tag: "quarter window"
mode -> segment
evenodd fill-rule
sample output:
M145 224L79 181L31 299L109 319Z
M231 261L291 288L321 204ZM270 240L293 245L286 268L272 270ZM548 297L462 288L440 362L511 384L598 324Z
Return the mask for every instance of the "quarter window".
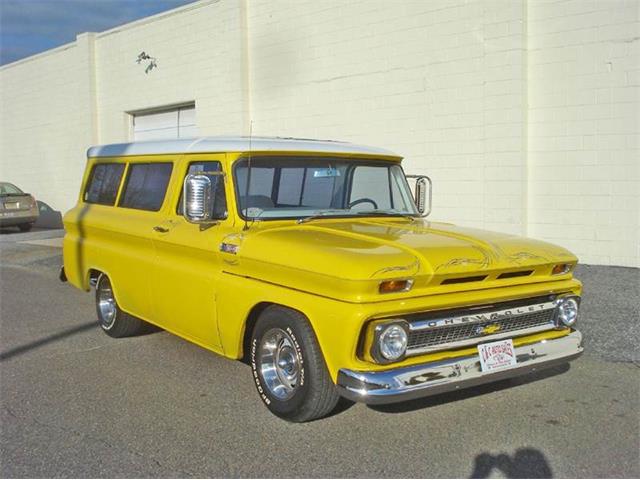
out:
M114 206L118 190L125 166L124 164L96 164L93 168L84 195L84 201L89 203Z
M225 191L224 180L224 176L212 174L213 175L207 175L210 179L214 191L213 195L215 203L214 202L213 218L222 219L227 217L227 211ZM209 172L219 172L222 170L220 162L214 161L203 161L199 162L192 162L189 166L187 174L193 174L202 173L206 175ZM183 193L181 189L180 197L177 208L178 215L183 215Z
M161 207L164 199L171 174L172 168L172 163L151 163L147 164L130 164L125 189L119 204L121 207L153 211L158 211Z

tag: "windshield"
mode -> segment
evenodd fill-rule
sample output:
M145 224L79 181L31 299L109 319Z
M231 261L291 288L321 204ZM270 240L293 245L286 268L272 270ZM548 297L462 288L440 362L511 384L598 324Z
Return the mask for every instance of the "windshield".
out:
M9 195L22 194L23 192L18 188L12 184L5 182L0 182L0 195Z
M236 190L241 216L252 219L301 219L318 216L354 216L417 215L411 192L402 170L398 164L378 161L352 160L340 158L290 157L253 157L251 161L251 168L249 173L246 158L236 164L234 171ZM247 190L247 178L250 186Z

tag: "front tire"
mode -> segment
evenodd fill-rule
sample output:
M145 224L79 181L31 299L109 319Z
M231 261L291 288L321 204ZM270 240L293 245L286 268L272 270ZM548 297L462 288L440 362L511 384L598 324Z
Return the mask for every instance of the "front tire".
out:
M96 293L95 295L97 315L100 326L105 333L111 337L118 338L133 336L144 332L146 325L142 320L132 316L121 310L116 301L110 281L106 275L101 274L96 285Z
M31 223L25 223L27 224L22 224L18 225L19 230L22 232L27 232L31 230L33 226L33 224Z
M254 382L261 398L271 412L288 421L301 423L324 417L334 409L339 399L336 387L331 379L314 332L307 319L299 312L278 306L271 306L262 312L255 326L252 337L250 358Z

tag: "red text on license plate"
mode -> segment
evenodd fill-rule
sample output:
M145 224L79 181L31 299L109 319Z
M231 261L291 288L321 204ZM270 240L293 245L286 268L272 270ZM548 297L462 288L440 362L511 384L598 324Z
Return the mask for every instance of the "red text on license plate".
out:
M482 371L485 372L498 370L512 367L516 365L516 357L515 350L512 339L507 339L494 342L478 345L478 349Z

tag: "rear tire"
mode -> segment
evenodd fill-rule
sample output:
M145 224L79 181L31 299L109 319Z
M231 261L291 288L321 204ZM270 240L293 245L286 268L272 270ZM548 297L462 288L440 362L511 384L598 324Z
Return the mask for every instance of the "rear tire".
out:
M33 224L32 223L28 223L26 224L22 224L18 225L19 230L22 232L27 232L31 230L33 226Z
M271 306L262 312L255 326L251 341L250 362L256 387L261 398L271 412L279 417L292 422L301 423L324 417L334 409L340 397L330 376L314 332L307 319L299 312L278 306Z
M99 324L103 331L108 335L115 338L119 338L137 335L146 331L146 323L136 317L132 316L121 310L116 301L110 281L106 275L101 274L96 285L96 292L95 296L96 304L96 308Z

